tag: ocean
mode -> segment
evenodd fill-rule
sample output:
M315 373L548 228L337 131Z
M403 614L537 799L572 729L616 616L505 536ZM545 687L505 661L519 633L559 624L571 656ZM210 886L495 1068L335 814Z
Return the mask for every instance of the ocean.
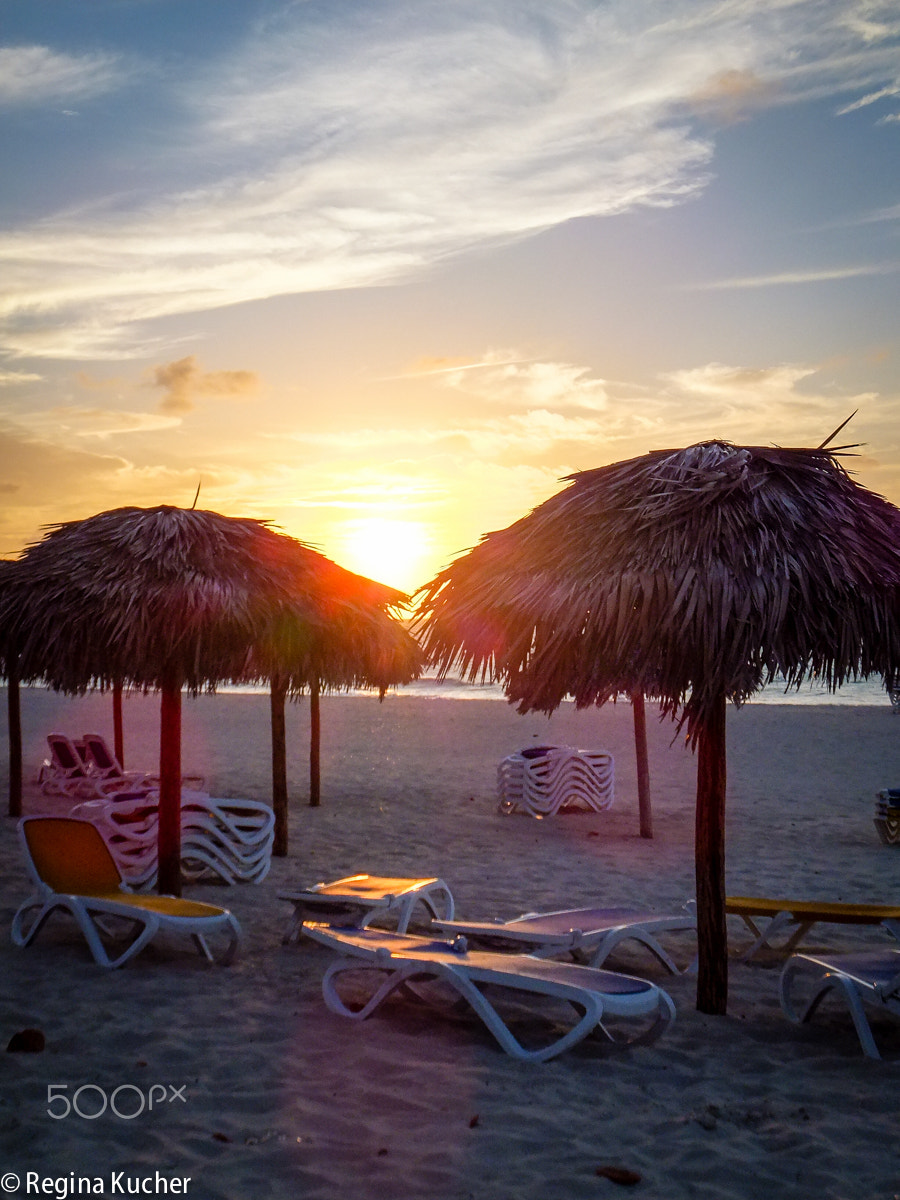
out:
M806 683L799 688L786 691L783 683L773 683L756 693L748 703L759 704L882 706L890 704L882 679L874 677L845 684L835 692L831 692L820 682ZM499 685L470 683L456 678L439 679L432 677L425 677L407 685L389 689L387 695L391 697L411 697L462 700L481 699L505 701L503 690ZM224 692L266 693L268 688L258 685L224 686L216 690ZM371 693L353 689L349 694L362 695Z

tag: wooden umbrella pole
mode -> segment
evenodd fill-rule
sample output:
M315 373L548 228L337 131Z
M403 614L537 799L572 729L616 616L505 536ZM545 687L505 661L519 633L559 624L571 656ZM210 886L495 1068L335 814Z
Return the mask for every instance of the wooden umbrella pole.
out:
M726 701L724 695L716 699L714 708L699 729L695 843L696 896L698 927L698 975L697 1010L714 1015L725 1015L727 1008L728 982L728 957L725 900L725 808L726 786Z
M123 690L121 680L116 680L113 685L113 717L114 739L114 753L120 764L124 767L125 763L124 754L123 721L123 713L122 704Z
M286 857L288 850L288 799L287 784L285 707L287 691L287 679L283 676L275 675L270 679L270 703L272 755L272 803L275 820L273 856Z
M9 772L9 797L8 816L13 817L22 816L22 742L18 658L14 651L8 653L7 670L8 694Z
M645 702L643 693L638 690L631 694L635 737L640 837L649 839L653 837L648 753Z
M158 868L157 889L160 894L181 896L181 679L173 674L164 682L161 693L159 811L158 842Z
M321 802L320 789L320 755L321 733L320 702L320 680L318 676L313 676L310 681L310 790L309 805L313 807L319 807Z

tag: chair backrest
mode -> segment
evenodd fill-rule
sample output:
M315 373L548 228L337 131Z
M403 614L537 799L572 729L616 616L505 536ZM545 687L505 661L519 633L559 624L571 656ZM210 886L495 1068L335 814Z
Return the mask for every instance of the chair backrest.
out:
M19 826L25 849L32 871L38 881L57 893L91 895L121 890L122 876L99 830L89 822L74 817L24 817Z
M102 736L97 734L85 734L82 739L88 755L98 769L106 775L114 777L124 776L124 772L120 764Z
M64 734L52 733L47 736L47 741L51 752L51 756L54 766L66 773L67 777L81 777L86 774L83 760L73 742Z

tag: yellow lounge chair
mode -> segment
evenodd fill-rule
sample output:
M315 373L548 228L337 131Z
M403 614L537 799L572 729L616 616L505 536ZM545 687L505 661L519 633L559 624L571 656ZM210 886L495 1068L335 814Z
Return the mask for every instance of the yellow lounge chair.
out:
M387 877L359 874L327 883L321 882L306 890L279 893L279 898L294 904L294 913L282 939L285 945L297 940L304 930L305 922L312 919L364 929L373 920L388 913L397 913L397 933L406 933L415 907L421 902L431 917L451 920L454 915L454 900L448 885L437 877L421 878Z
M789 940L779 949L788 954L799 944L813 926L820 923L883 926L900 941L900 906L863 904L834 903L821 901L804 901L755 897L726 897L726 910L728 914L740 916L756 940L741 957L746 962L765 947L773 948L769 940L773 935L792 930ZM767 922L762 928L756 923L761 918Z
M189 934L197 948L207 959L225 964L232 960L240 935L239 923L228 910L209 904L165 896L131 894L99 830L89 822L78 818L36 816L23 818L19 825L20 837L35 890L14 915L11 940L19 947L30 945L53 911L66 910L76 921L98 965L114 969L139 953L158 933L165 931ZM116 956L111 958L101 937L112 924L130 926L128 945ZM229 944L216 956L207 943L207 935L225 933Z

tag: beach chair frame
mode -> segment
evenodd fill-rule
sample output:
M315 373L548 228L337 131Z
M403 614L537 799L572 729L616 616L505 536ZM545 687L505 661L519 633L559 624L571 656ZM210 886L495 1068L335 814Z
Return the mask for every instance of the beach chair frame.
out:
M900 949L892 949L821 956L793 955L781 972L779 993L782 1010L790 1021L797 1024L809 1023L824 998L836 993L847 1004L863 1053L868 1057L878 1060L881 1056L873 1037L865 1006L900 1017ZM813 992L801 1009L796 1006L793 991L798 979L812 977Z

